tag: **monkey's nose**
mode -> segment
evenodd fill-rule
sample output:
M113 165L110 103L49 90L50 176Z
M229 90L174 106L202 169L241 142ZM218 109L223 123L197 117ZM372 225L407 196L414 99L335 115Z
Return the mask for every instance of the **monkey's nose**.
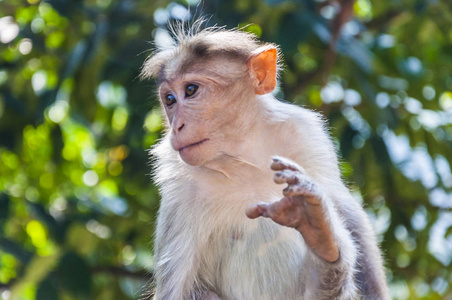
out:
M177 128L177 131L180 132L185 125L186 124L183 124Z

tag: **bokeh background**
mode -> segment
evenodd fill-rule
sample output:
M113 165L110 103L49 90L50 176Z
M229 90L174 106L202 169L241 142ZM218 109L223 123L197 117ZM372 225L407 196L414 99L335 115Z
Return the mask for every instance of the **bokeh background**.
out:
M367 0L230 0L226 1L106 0L0 0L0 299L59 299L138 299L145 281L153 277L152 237L159 197L149 175L152 169L147 151L161 135L161 116L153 82L139 80L140 67L152 47L166 47L174 42L167 29L168 22L188 20L201 16L211 17L209 23L231 28L239 26L265 40L281 45L285 65L276 96L324 113L331 127L331 133L343 159L341 169L357 200L363 203L372 220L387 262L388 281L393 299L452 299L452 2L436 0L371 1Z

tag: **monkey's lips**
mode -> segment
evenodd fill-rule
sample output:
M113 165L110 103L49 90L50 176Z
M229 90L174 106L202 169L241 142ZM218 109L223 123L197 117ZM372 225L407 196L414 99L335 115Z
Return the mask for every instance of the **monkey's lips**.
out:
M209 139L205 138L207 139L204 139L200 141L184 146L176 150L180 152L188 149L192 147L197 146L209 140Z

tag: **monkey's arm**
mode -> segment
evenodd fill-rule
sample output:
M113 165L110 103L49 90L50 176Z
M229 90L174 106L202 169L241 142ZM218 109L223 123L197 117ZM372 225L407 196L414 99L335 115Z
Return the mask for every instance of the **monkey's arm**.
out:
M204 292L199 299L200 300L221 300L221 299L216 293L209 291L205 292Z
M302 168L295 163L287 159L274 156L271 168L277 172L274 178L275 183L287 183L288 187L283 190L284 197L278 202L268 204L262 203L253 205L247 208L246 213L249 218L256 218L261 216L270 218L278 224L294 228L301 233L306 243L311 250L308 252L306 266L309 273L306 286L306 296L311 296L317 299L346 299L355 297L356 289L353 278L357 251L350 234L342 223L331 202L316 183L306 174Z
M357 201L343 201L343 206L339 207L338 213L344 217L344 221L354 240L359 250L356 265L356 279L362 299L368 299L383 300L390 299L382 258L371 224L365 212L361 207ZM347 189L345 192L352 198Z
M155 260L154 281L156 286L154 300L175 299L183 300L186 299L200 299L189 297L195 290L196 275L199 268L198 260L197 256L199 252L199 243L195 242L193 236L187 228L194 228L194 225L190 224L190 219L183 219L183 215L181 211L177 209L177 203L168 204L168 199L164 198L159 212L155 238ZM183 220L186 222L174 222L174 220ZM187 223L191 225L182 226Z

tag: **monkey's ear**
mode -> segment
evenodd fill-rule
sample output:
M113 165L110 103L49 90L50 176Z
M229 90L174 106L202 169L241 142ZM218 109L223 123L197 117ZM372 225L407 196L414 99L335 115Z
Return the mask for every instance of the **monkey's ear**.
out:
M272 47L272 48L265 47L262 51L262 48L258 49L257 54L253 55L248 61L247 65L252 76L258 80L257 86L255 86L255 93L261 95L266 94L271 92L275 89L277 81L277 55L278 57L277 49Z

